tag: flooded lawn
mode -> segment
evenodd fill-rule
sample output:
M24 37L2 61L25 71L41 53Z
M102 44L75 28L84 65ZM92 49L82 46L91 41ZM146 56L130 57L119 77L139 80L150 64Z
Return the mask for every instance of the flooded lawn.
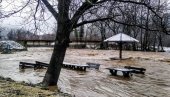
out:
M170 97L170 75L169 77L170 71L170 54L164 52L160 53L152 52L143 52L123 51L123 57L129 59L123 60L111 60L110 58L118 57L119 53L115 50L100 50L78 49L68 49L66 54L65 61L66 62L84 64L88 62L98 63L101 64L99 71L94 69L89 69L85 72L75 71L74 70L62 69L58 85L61 91L74 95L77 97ZM32 69L26 69L23 71L19 70L19 62L21 61L34 63L34 61L49 62L52 51L52 48L29 48L28 51L17 52L13 54L0 54L0 75L5 77L9 77L17 81L25 81L29 83L37 83L41 82L44 76L46 69L37 70L35 71ZM129 78L124 78L120 76L111 76L109 72L106 68L111 67L123 67L125 66L134 66L146 68L146 72L145 75L135 74Z

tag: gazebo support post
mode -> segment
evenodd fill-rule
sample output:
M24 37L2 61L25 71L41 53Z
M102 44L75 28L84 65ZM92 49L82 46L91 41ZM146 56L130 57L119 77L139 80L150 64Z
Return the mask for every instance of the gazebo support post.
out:
M121 42L119 42L119 48L120 52L119 50L119 57L121 61L122 58L122 47L123 43Z

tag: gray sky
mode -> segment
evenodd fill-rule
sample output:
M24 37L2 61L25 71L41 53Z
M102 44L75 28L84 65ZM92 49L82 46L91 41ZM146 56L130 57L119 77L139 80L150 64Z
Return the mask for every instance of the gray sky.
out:
M31 5L29 5L20 13L15 14L12 16L8 18L3 19L3 21L1 18L1 22L0 26L4 27L15 28L24 28L28 30L31 30L33 32L36 30L32 30L35 28L34 22L36 21L33 21L33 15L35 11L36 4L38 4L34 1L36 0L32 0L33 4L32 2ZM17 10L24 6L25 5L27 0L3 0L3 1L0 5L1 9L3 13L10 13L10 11ZM51 13L48 12L48 10L44 10L46 11L44 15L44 18L49 20L45 21L47 22L37 22L37 25L41 26L40 27L41 31L39 30L38 29L38 33L52 33L54 28L55 21L51 14ZM36 16L38 20L39 19L42 19L38 17L40 17L40 16L39 12ZM49 19L47 18L52 17Z

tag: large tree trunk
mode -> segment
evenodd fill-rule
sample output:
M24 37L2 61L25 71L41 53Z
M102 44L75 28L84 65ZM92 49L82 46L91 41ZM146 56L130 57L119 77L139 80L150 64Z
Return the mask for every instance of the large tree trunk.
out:
M56 36L54 48L50 62L50 63L45 76L43 82L44 85L51 86L56 85L58 81L62 65L65 55L66 50L69 45L70 40L69 39L70 34L71 30L70 31L71 27L72 26L68 23L70 22L64 22L60 24L58 24L57 36L56 34Z
M55 85L57 84L61 69L62 65L65 55L66 50L69 45L70 40L69 39L70 34L71 30L70 31L71 27L71 24L70 26L69 22L64 22L59 25L58 23L58 28L56 37L55 42L54 48L50 62L50 63L45 76L43 82L44 85L50 86Z
M69 21L69 20L61 23L60 21L58 24L57 34L56 36L54 48L50 62L48 69L44 78L43 83L44 84L48 86L56 85L57 84L61 69L62 65L65 55L66 50L69 45L70 40L69 39L70 34L71 30L71 25Z
M59 44L55 44L55 45L51 59L49 66L43 81L43 85L44 84L48 86L51 86L56 85L59 77L62 65L65 55L66 49L68 47L64 46L63 46Z
M58 8L59 12L57 20L57 29L55 43L54 48L50 62L49 66L48 67L47 71L43 80L43 84L47 86L53 86L57 85L57 84L59 77L62 65L65 55L65 53L70 41L69 38L70 34L72 30L72 25L71 20L70 20L68 15L69 11L69 5L71 1L69 0L58 0Z

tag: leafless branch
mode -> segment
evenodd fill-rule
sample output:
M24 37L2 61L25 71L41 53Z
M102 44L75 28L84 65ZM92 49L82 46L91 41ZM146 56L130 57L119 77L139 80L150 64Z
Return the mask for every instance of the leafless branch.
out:
M56 11L47 0L41 0L44 4L44 6L45 4L48 9L52 14L57 21L58 19L58 13Z
M104 21L109 20L115 22L115 23L129 26L135 26L140 28L149 30L150 31L161 31L158 29L153 29L147 28L141 25L133 24L126 23L122 22L116 20L111 17L106 17L108 18L100 18L87 21L83 21L83 22L77 24L74 28L81 26L85 24L92 23L99 21Z
M38 9L38 8L40 4L40 0L38 0L38 2L35 10L34 17L34 22L35 30L37 33L38 26L37 28L36 16Z
M17 13L23 10L30 2L30 0L28 0L28 1L23 7L18 10L14 11L11 13L4 15L0 16L0 18L5 18ZM2 0L1 1L2 3Z
M77 23L79 19L83 14L84 12L94 6L92 4L85 1L82 5L80 8L79 6L79 8L75 13L72 18L71 21L73 25L73 26ZM93 0L93 3L95 3L99 0Z
M99 21L105 21L111 19L113 17L108 17L106 18L99 18L91 20L86 21L82 21L82 22L77 24L77 25L74 26L74 28L81 26L85 24L92 23Z

